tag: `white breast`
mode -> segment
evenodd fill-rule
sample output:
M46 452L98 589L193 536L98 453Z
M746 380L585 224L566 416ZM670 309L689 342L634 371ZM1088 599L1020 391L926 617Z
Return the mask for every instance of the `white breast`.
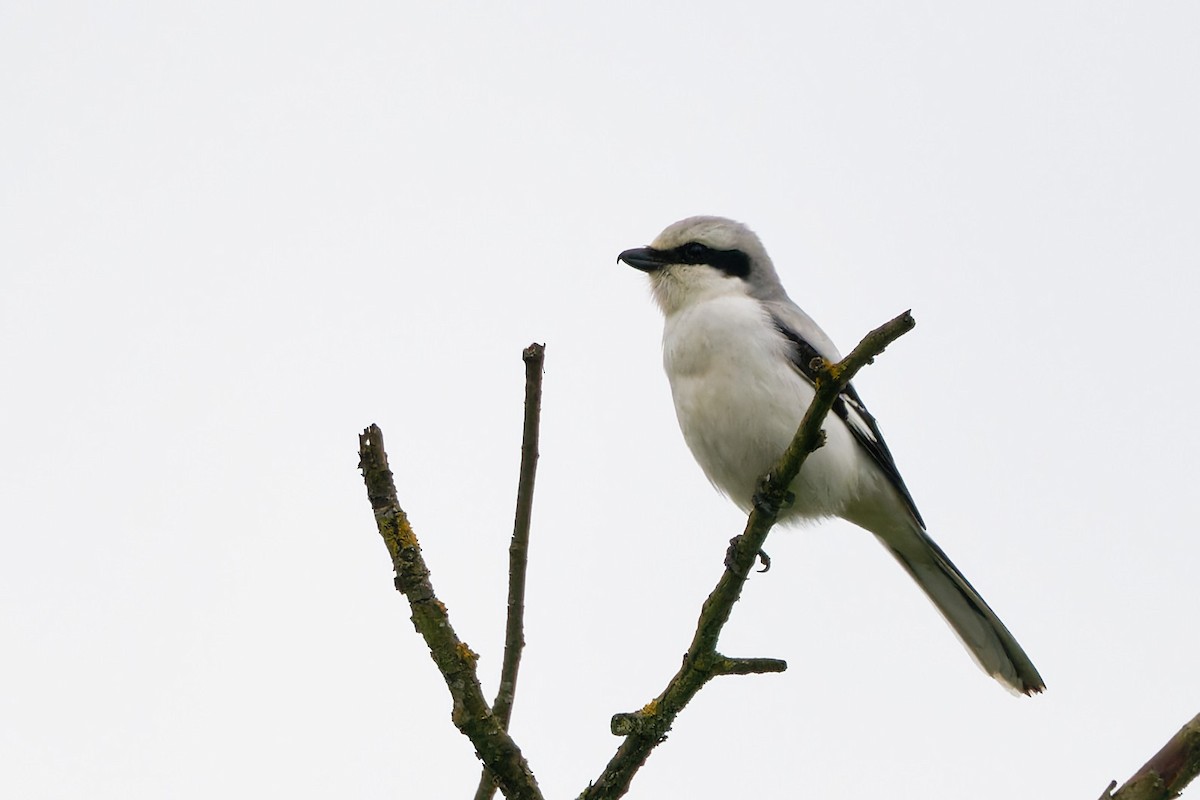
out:
M790 365L787 340L776 330L768 314L756 300L740 294L726 294L694 304L667 316L664 334L664 366L670 382L678 420L686 442L710 481L742 508L748 511L759 480L774 464L790 442L813 396L812 386ZM792 488L797 501L783 516L798 519L837 515L858 492L864 456L843 423L831 414L826 421L827 444L810 457Z

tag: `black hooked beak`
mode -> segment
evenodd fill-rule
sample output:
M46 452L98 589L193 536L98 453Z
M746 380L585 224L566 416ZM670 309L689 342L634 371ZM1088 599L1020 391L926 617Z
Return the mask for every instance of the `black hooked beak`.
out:
M626 250L618 256L618 261L623 262L635 268L648 273L654 272L671 263L666 257L667 253L649 247Z

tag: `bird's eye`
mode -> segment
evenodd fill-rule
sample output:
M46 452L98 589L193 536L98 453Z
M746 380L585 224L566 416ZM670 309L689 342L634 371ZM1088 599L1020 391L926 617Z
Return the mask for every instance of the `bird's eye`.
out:
M702 263L705 258L710 251L708 247L697 242L692 242L682 246L680 250L682 255L684 256L688 263Z

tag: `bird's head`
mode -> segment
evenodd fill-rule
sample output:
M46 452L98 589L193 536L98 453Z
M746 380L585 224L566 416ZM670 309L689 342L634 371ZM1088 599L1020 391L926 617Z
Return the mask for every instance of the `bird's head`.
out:
M722 294L742 294L764 299L774 299L784 294L771 261L757 235L742 223L716 216L695 216L669 225L648 247L627 250L618 255L619 260L648 274L655 299L667 316L703 299Z

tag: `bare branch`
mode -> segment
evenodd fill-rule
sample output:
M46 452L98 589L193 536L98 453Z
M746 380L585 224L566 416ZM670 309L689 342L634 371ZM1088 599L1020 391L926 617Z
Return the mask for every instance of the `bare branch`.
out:
M478 657L458 637L451 626L445 605L436 598L419 544L405 513L399 505L380 429L372 424L360 437L360 463L378 529L392 559L396 588L405 595L410 605L414 627L423 637L452 697L452 721L459 730L471 740L478 756L494 774L506 796L512 800L542 800L542 795L535 779L519 748L503 728L484 699L475 666Z
M503 729L508 730L514 700L519 666L524 645L523 628L524 602L533 496L537 465L544 352L544 345L533 343L522 352L526 375L523 435L514 528L509 550L509 584L505 643L499 689L493 707L493 713ZM497 785L490 771L485 765L474 800L491 800Z
M868 334L850 354L838 364L820 364L815 396L788 448L777 465L762 481L744 532L731 543L726 570L703 606L695 634L681 667L662 693L638 712L614 716L612 723L613 733L627 737L597 780L580 795L580 800L612 800L625 794L634 775L673 725L675 717L707 681L717 675L784 670L786 663L771 659L729 659L716 652L717 641L746 580L788 496L789 487L808 456L823 443L822 423L838 396L861 368L916 324L908 311ZM731 665L772 665L771 669L731 669Z
M1167 800L1178 797L1182 791L1200 772L1200 714L1188 723L1157 753L1114 794L1110 794L1116 782L1111 783L1100 800Z
M714 673L721 675L740 675L776 673L785 671L787 667L786 662L780 659L762 658L732 658L726 657L714 664Z

